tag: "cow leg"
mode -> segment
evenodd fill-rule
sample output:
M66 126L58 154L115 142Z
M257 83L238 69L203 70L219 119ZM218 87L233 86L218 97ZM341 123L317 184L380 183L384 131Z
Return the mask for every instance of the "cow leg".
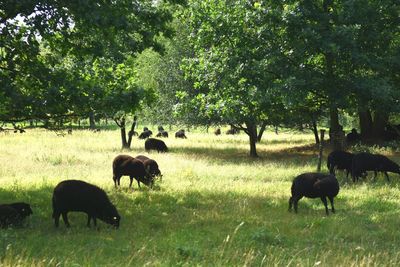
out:
M390 182L390 180L387 172L385 171L384 173L388 182Z
M303 197L295 196L297 197L293 197L292 201L294 206L295 213L299 212L298 211L298 201Z
M55 227L59 227L59 223L60 215L62 215L58 212L54 212L53 215L54 220L55 224Z
M131 176L130 177L130 181L129 188L131 188L133 182L133 178L135 177Z
M373 180L375 183L377 175L377 171L375 169L374 174Z
M322 197L321 198L322 203L323 202L325 207L326 215L329 215L329 213L326 197L324 196Z
M289 200L289 206L288 211L291 211L292 207L292 203L293 203L292 199L294 198L290 197Z
M117 187L117 184L119 188L120 184L121 175L116 175L114 178L113 176L115 187Z
M141 188L140 183L139 179L138 181L137 179L138 187Z
M330 196L328 197L329 199L331 204L332 212L333 213L335 213L334 202L334 197Z
M330 174L331 174L335 175L335 171L334 166L331 166L329 169Z
M352 178L354 184L356 181L356 172L353 168L352 173Z
M113 175L113 179L115 187L116 189L117 187L117 181L118 179L116 175Z
M62 215L62 217L66 226L66 227L70 227L69 220L68 222L67 212L63 212Z

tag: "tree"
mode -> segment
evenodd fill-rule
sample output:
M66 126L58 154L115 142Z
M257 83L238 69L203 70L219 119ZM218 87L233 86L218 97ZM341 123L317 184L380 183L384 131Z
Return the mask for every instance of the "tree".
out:
M285 78L286 87L293 93L292 98L304 98L308 91L326 100L327 107L329 111L331 132L335 135L342 131L339 122L339 109L351 110L358 109L360 113L360 120L361 128L371 120L367 110L372 107L384 106L391 107L395 106L393 94L398 95L398 90L390 78L394 71L383 71L391 69L390 58L394 51L398 51L398 38L395 33L398 29L398 17L399 3L390 0L377 2L368 0L344 1L320 0L322 1L289 1L285 6L282 23L283 27L282 35L283 55L291 62L289 74ZM380 116L380 112L375 112L379 122L376 128L383 129L387 115Z
M167 36L171 33L167 24L171 17L169 11L164 8L163 2L154 3L150 0L135 2L125 0L111 2L97 1L85 2L48 0L44 1L36 1L32 0L17 2L8 0L0 2L0 86L3 90L2 97L4 106L0 115L2 120L13 121L23 120L49 114L53 116L64 116L68 110L59 107L59 103L63 103L65 95L65 83L69 68L60 68L63 64L59 62L48 61L44 63L41 53L44 48L63 57L75 57L78 61L93 60L97 58L112 59L116 65L123 63L126 57L130 57L148 47L162 49L155 38L162 32ZM39 114L32 111L33 105L40 110Z
M145 96L142 89L134 83L136 78L131 62L136 55L145 49L151 47L156 50L163 50L158 40L161 33L167 38L171 33L168 24L171 18L169 3L161 1L155 2L150 0L134 1L123 0L119 1L97 1L85 2L48 0L44 1L27 0L17 4L13 1L1 1L0 6L0 87L5 90L0 96L4 106L0 108L0 119L4 121L17 121L35 118L45 119L94 113L101 110L115 117L117 123L121 128L122 143L124 148L128 148L133 137L122 134L125 129L126 116L136 110Z
M222 123L228 123L239 129L243 130L249 137L250 149L250 155L256 158L257 127L266 117L267 113L271 111L274 104L279 97L276 93L275 87L279 74L276 70L275 54L278 49L272 41L275 35L275 20L279 18L280 7L271 1L267 1L269 6L262 6L261 3L241 0L237 1L190 1L186 19L190 31L189 40L195 54L185 60L184 69L187 77L194 82L194 88L184 88L179 93L181 110L186 111L191 109L193 113L212 118L217 118Z

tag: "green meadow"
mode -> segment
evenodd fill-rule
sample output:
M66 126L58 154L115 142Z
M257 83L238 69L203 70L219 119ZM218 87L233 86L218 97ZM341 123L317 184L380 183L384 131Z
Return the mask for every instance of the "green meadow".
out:
M170 149L169 153L145 153L143 140L134 139L131 151L120 151L120 133L116 130L106 130L96 133L86 130L73 131L72 135L58 136L53 132L37 129L28 129L26 134L0 133L0 203L22 201L30 203L34 213L21 228L0 229L0 266L398 266L400 262L400 175L390 174L392 180L389 184L380 174L376 182L369 180L356 184L346 183L344 173L338 172L341 189L335 201L337 213L326 216L322 202L318 199L301 199L298 214L287 212L292 178L304 172L316 170L318 152L311 134L288 131L277 134L268 131L257 148L260 158L254 160L248 156L248 140L246 135L231 136L200 132L189 132L186 140L171 138L164 139ZM52 191L56 184L64 179L79 179L98 185L106 191L122 216L120 228L116 230L99 221L99 229L86 227L86 215L82 213L69 213L71 228L67 229L61 219L59 229L54 228L51 203ZM144 186L139 190L136 182L128 190L129 178L125 176L121 179L121 189L115 189L112 179L112 159L119 154L147 155L157 161L164 176L152 190ZM400 152L395 149L376 149L385 155L400 163ZM324 153L323 171L327 171L326 166L327 149Z

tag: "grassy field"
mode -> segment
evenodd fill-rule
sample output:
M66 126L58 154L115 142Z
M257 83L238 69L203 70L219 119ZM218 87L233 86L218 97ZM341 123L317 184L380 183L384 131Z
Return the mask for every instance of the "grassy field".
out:
M25 227L14 229L0 229L0 266L194 266L398 266L400 262L400 190L399 175L391 174L392 182L388 184L381 175L376 183L370 181L354 185L344 183L344 174L338 174L342 187L336 201L337 214L326 216L321 200L302 199L299 203L299 214L289 213L287 209L291 182L296 175L308 171L315 171L317 162L317 150L309 145L313 143L313 135L288 132L278 134L266 133L263 142L258 145L259 159L248 158L248 141L246 135L217 137L210 133L188 133L188 140L164 139L172 152L164 154L150 153L150 157L157 160L164 175L163 181L157 183L155 191L144 187L139 190L135 182L132 190L127 189L130 180L126 176L121 179L122 187L119 191L113 187L111 163L114 157L121 153L133 155L144 154L144 141L135 139L132 151L120 152L119 131L104 131L97 133L84 130L63 137L40 129L28 130L26 134L0 134L0 203L23 201L31 203L34 214L28 219ZM120 229L115 230L100 221L98 229L86 228L86 214L72 212L69 216L72 227L67 230L61 220L59 229L55 229L51 216L51 202L52 190L57 183L66 179L80 179L97 185L106 190L122 217ZM387 149L380 151L400 163L400 153ZM326 172L326 161L322 164Z

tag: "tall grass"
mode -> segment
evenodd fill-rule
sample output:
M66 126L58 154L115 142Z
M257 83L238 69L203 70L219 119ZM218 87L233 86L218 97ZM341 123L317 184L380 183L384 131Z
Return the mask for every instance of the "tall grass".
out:
M398 229L400 198L398 176L392 175L392 183L386 183L382 176L375 184L369 181L355 185L343 183L343 173L339 177L343 185L336 201L337 214L326 217L321 201L305 199L300 201L298 215L287 212L291 181L299 173L316 170L317 152L313 145L313 135L287 132L278 134L266 133L263 143L258 144L259 159L248 158L248 141L246 135L232 136L218 136L202 133L188 133L188 140L169 138L164 140L171 149L170 153L161 154L144 152L144 141L135 139L131 151L120 151L119 131L103 131L98 133L82 130L63 137L43 130L31 130L24 134L0 134L0 203L23 201L31 203L34 213L28 220L25 227L14 229L0 229L0 265L9 266L180 266L204 265L222 266L397 266L400 259L400 235ZM122 216L120 230L115 230L100 222L99 230L86 228L86 215L74 212L69 215L72 228L66 229L61 221L60 229L55 229L51 217L51 197L54 186L64 179L81 179L97 185L106 190ZM139 189L136 184L129 190L127 177L121 178L122 188L118 190L114 189L111 165L113 158L122 153L133 155L144 154L156 159L164 176L163 182L158 182L154 191L144 187ZM400 156L397 151L385 150L385 154L399 162Z

